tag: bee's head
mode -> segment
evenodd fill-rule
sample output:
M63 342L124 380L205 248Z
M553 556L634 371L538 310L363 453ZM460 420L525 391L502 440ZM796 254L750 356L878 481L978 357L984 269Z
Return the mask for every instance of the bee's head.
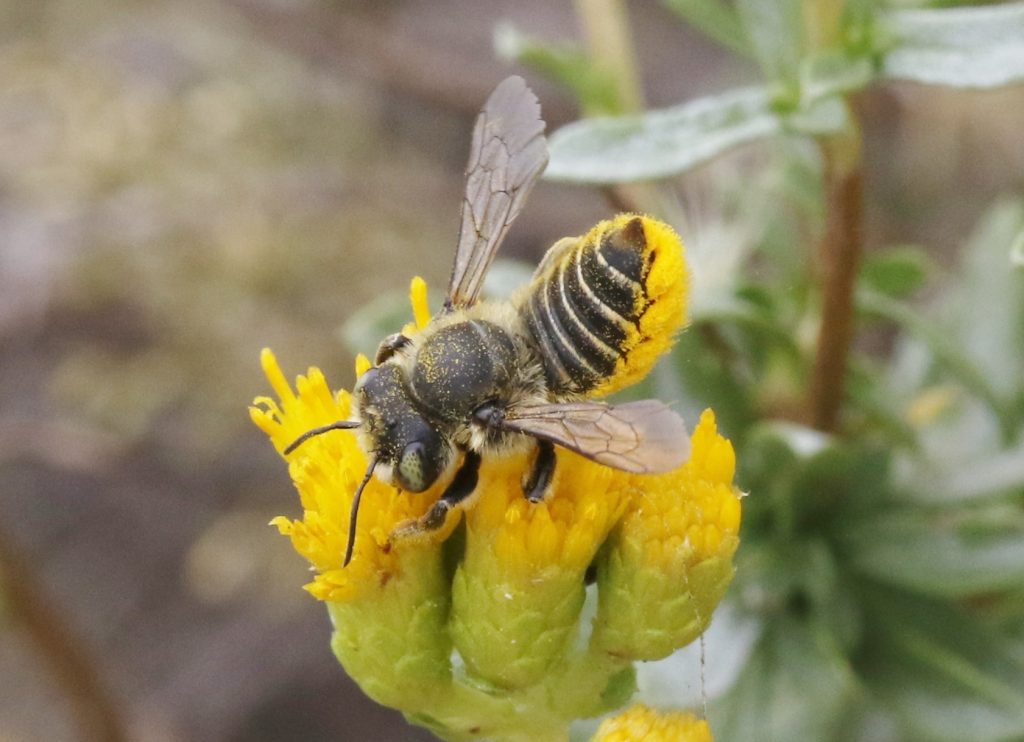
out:
M406 491L421 492L431 487L451 463L453 456L452 448L447 438L428 420L422 415L412 401L401 367L393 363L369 369L357 382L354 393L363 427L365 449L375 452L378 463L378 476L387 481L393 481Z

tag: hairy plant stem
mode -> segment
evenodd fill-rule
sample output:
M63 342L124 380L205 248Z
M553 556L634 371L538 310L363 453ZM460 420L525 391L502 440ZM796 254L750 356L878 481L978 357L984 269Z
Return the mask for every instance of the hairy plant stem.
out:
M810 389L810 423L817 429L827 432L836 431L844 393L846 368L854 329L854 289L862 248L863 191L859 128L854 120L848 130L824 140L821 144L823 160L827 215L824 235L819 248L819 267L822 291L821 319Z

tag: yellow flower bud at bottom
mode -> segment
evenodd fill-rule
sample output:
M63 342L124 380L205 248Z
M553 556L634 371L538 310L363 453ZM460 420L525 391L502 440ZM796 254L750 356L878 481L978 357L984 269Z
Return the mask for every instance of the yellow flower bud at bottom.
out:
M638 704L615 716L607 719L601 724L592 742L714 742L708 723L689 713L673 712L659 712L643 705Z

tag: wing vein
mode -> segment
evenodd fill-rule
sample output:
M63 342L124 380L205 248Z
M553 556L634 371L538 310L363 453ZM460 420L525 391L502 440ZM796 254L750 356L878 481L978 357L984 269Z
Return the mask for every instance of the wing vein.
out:
M521 210L527 196L547 164L548 155L538 101L521 78L513 76L502 82L489 97L476 121L467 169L466 193L463 202L460 233L445 305L448 309L472 305L478 298L486 273L509 227Z

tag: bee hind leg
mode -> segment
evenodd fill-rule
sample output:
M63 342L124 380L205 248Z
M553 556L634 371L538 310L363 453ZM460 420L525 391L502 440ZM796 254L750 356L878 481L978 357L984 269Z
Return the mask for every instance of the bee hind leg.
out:
M398 525L392 533L392 540L438 530L445 524L449 512L473 493L476 487L481 459L480 455L473 451L466 451L462 463L451 482L442 495L421 518Z
M535 503L542 501L553 478L556 464L554 445L550 441L538 440L538 447L537 456L530 474L523 485L524 494L530 502Z

